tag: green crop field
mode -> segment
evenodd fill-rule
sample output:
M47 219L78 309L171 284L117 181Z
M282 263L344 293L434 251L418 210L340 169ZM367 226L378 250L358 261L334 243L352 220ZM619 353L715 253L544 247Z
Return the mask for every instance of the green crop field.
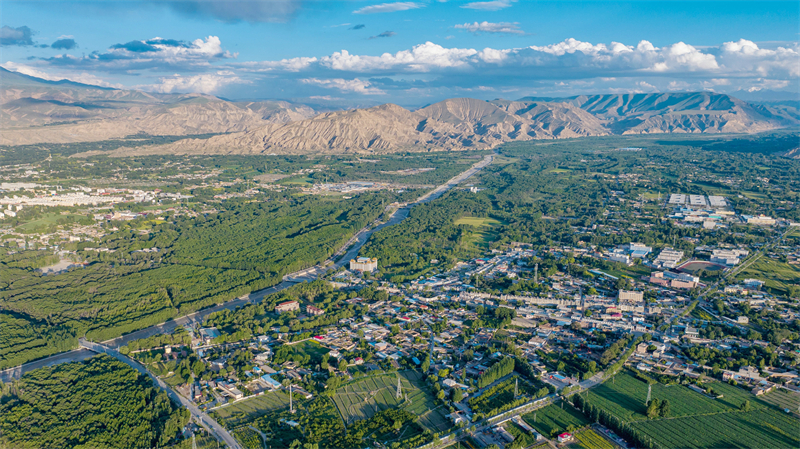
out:
M632 421L646 419L646 408L645 404L648 387L646 383L637 379L628 373L623 372L618 374L601 385L591 390L588 394L589 403L606 410L624 421ZM684 386L676 385L668 386L660 384L654 384L652 388L652 397L661 400L669 400L671 409L670 416L675 417L698 414L712 413L725 411L729 408L718 401L697 393ZM717 389L718 384L713 384L714 389Z
M568 403L561 403L557 404L552 404L523 416L523 419L543 435L547 437L566 431L568 427L579 428L590 424L590 421L579 411L574 408Z
M615 449L616 446L593 430L591 429L587 429L575 434L575 436L583 447L587 449Z
M633 424L633 428L638 430L659 447L676 448L731 448L736 447L781 449L800 447L799 421L790 415L778 411L772 408L764 408L747 412L734 411L705 415L698 415L672 419L663 419L637 422Z
M772 392L760 397L763 401L776 406L781 409L788 409L795 413L797 413L800 406L800 394L780 388Z
M639 438L655 447L674 448L720 448L739 447L762 448L795 448L800 446L800 421L796 416L782 412L785 405L797 405L799 396L787 391L781 391L758 397L746 390L729 384L714 381L705 383L704 387L711 387L721 398L715 399L694 391L685 386L652 384L652 399L669 400L670 412L666 418L647 419L645 403L648 385L624 371L584 396L589 404L605 411L630 424L631 429L638 432ZM750 403L748 411L742 411L746 402Z
M422 382L420 374L411 370L400 373L403 398L396 400L397 374L386 374L367 377L341 387L337 391L333 399L336 406L346 423L350 424L358 420L371 418L375 413L391 408L401 408L420 417L419 423L426 428L438 433L451 427L445 417L446 411L439 406Z
M226 423L230 425L235 425L244 421L249 421L272 411L284 408L288 408L289 400L288 395L283 392L271 392L263 395L243 400L214 410L215 413Z

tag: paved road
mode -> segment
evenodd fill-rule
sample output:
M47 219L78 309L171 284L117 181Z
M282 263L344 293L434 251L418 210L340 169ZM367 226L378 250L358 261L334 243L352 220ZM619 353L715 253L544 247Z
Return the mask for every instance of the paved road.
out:
M223 310L232 310L250 303L260 302L267 295L281 291L303 281L311 281L330 270L338 269L354 258L373 233L387 226L395 225L407 218L413 205L429 202L440 197L447 191L475 174L493 162L495 154L487 156L467 170L422 196L415 201L396 210L385 223L369 225L357 233L344 247L350 247L338 261L328 260L316 266L285 276L283 281L276 285L203 310L127 334L123 336L102 342L104 346L116 349L134 340L172 332L178 327L202 323L210 314ZM13 379L17 379L24 373L40 368L62 363L85 360L94 354L81 349L58 354L40 360L5 370L0 372L0 381L7 382Z
M169 397L175 402L182 405L188 409L196 421L209 431L209 433L219 441L226 443L230 449L242 449L238 442L226 429L199 409L189 400L180 395L160 379L152 374L142 365L136 361L120 353L112 348L99 344L80 339L79 344L84 348L95 353L104 353L130 366L130 367L151 378L156 385L166 392Z

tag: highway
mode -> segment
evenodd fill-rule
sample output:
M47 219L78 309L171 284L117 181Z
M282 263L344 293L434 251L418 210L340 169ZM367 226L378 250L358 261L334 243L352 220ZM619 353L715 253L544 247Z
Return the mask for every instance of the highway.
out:
M84 339L80 339L79 343L83 349L97 353L104 353L130 366L130 367L151 378L156 385L167 393L171 400L187 408L198 423L208 430L208 432L218 440L224 442L231 449L242 449L241 445L235 439L226 429L195 406L189 399L185 398L176 392L160 379L151 373L142 365L136 361L120 353L112 348L96 343L90 342Z

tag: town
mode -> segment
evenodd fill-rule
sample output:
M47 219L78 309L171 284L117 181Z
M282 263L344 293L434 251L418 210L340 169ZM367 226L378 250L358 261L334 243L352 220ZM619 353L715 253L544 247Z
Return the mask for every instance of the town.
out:
M222 170L213 161L152 162L147 169L120 169L117 162L99 159L61 170L98 169L110 175L103 183L52 182L41 165L21 165L3 175L2 254L16 311L42 295L26 286L24 278L56 285L74 280L89 301L72 322L89 324L44 340L30 352L13 354L18 364L79 347L79 361L103 352L148 375L192 414L180 433L185 441L246 447L374 447L424 449L519 449L535 447L615 448L684 446L693 438L724 447L731 434L767 418L780 430L796 425L800 412L798 273L800 269L800 232L790 196L770 203L738 187L711 194L686 193L690 187L653 191L654 177L637 168L595 178L606 185L577 207L564 198L535 217L501 213L480 203L498 192L496 173L474 173L501 156L490 154L467 159L449 172L447 157L419 162L425 169L397 169L398 164L371 160L373 181L342 179L343 161L275 161L268 173L254 174L250 165ZM645 149L614 148L559 164L578 167L619 157L646 157ZM748 446L777 447L795 440L770 427L750 437ZM558 178L574 168L541 168L556 192L586 178ZM732 418L727 428L708 427L701 437L692 433L693 421ZM11 320L22 348L33 325ZM326 241L333 223L341 234L320 252L315 239ZM744 180L705 174L721 185L743 186ZM52 298L73 305L77 297L57 291ZM108 284L105 275L118 272L126 274ZM523 216L523 233L509 224ZM677 158L676 167L698 168ZM430 197L434 184L445 197ZM764 181L757 179L749 188L762 189Z
M714 384L733 384L780 406L796 418L799 412L798 345L789 342L800 317L792 302L763 290L764 280L736 277L742 267L763 258L785 258L798 265L799 245L786 246L781 239L769 244L737 247L697 247L693 258L668 246L658 251L635 242L608 249L560 246L541 251L520 243L491 251L486 256L458 263L455 268L399 285L374 279L379 260L362 256L349 262L349 266L312 284L318 295L313 297L298 285L297 298L210 317L203 326L181 328L171 337L180 343L162 344L159 337L131 343L121 350L150 365L177 383L178 391L224 422L237 425L286 405L293 416L298 403L307 403L317 396L330 396L346 422L391 407L417 411L422 432L455 441L463 431L477 447L524 447L549 441L556 444L597 439L625 447L618 429L573 416L559 420L566 394L578 394L612 376L633 376L683 385L704 397L724 396ZM286 415L274 421L287 428L263 437L285 439L300 422ZM239 316L251 317L261 334L252 333ZM757 331L767 319L771 329L763 335ZM513 293L496 293L500 284ZM798 229L788 225L782 236Z

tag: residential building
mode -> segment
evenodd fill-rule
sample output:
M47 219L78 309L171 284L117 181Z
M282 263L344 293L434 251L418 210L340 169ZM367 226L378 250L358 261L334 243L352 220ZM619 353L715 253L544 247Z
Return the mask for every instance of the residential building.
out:
M350 260L349 265L351 271L371 272L377 269L377 258L358 257L358 258Z
M318 316L324 314L325 312L324 310L319 308L312 305L308 305L307 307L306 305L306 312L309 314L313 316Z
M298 301L287 301L276 305L275 309L276 312L281 313L289 312L299 310L300 307Z
M618 295L618 300L620 303L625 302L639 302L643 301L643 292L639 291L633 291L619 290Z

